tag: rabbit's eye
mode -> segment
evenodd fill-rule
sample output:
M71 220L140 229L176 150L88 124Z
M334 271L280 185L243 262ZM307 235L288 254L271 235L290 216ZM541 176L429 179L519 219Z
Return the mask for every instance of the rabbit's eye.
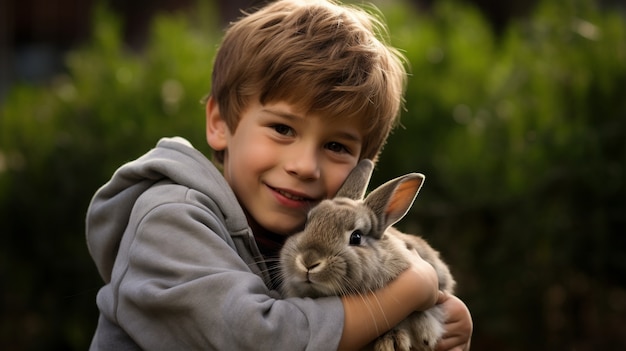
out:
M359 230L355 230L355 231L351 233L349 240L349 245L353 246L357 246L361 244L362 234L363 233Z

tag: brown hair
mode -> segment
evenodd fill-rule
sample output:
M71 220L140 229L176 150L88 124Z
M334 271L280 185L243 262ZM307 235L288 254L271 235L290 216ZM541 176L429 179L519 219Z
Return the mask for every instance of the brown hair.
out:
M231 24L216 55L213 72L211 94L218 104L222 116L233 133L236 129L240 116L251 97L258 97L261 104L278 101L291 103L307 112L334 118L357 118L364 129L365 135L360 158L376 159L389 133L396 123L402 103L406 80L405 59L397 50L387 44L387 28L377 16L362 9L325 0L278 0ZM219 162L223 162L223 152L216 152L213 157Z

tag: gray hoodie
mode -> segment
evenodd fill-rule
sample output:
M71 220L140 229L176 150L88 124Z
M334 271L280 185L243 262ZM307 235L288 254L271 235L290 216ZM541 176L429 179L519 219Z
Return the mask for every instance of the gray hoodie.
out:
M163 138L151 151L117 170L110 181L96 192L87 213L87 244L92 257L105 283L96 297L101 316L91 346L91 350L124 350L129 349L174 350L331 350L337 347L343 327L343 308L339 298L307 299L281 299L276 291L271 290L268 273L241 208L223 176L206 157L182 138Z

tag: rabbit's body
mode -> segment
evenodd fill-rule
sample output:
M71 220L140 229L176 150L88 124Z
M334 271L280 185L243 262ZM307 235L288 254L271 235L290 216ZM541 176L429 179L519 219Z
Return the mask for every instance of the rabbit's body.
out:
M315 297L364 293L381 288L410 266L411 255L417 254L434 267L439 277L439 289L449 293L453 292L455 282L447 266L441 259L439 253L420 237L403 233L392 227L409 209L423 181L423 175L413 174L398 178L385 184L374 191L366 199L362 200L373 165L365 161L365 165L359 164L353 173L363 173L349 176L336 198L323 201L310 211L304 231L289 237L281 252L282 291L286 296ZM394 328L379 338L373 345L377 351L398 350L432 351L443 333L446 315L439 305L424 312L415 312Z

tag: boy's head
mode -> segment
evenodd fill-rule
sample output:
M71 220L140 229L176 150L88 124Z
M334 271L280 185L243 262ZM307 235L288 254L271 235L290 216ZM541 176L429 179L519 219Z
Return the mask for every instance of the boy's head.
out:
M360 158L376 159L389 133L396 122L402 102L406 77L403 56L385 42L386 28L378 19L363 10L323 0L279 0L233 23L228 29L215 59L211 95L219 107L221 115L232 132L236 130L241 113L248 107L253 98L262 104L283 101L299 107L303 112L324 116L330 120L342 118L356 118L365 135ZM225 152L221 150L215 152L214 157L218 162L223 162Z

